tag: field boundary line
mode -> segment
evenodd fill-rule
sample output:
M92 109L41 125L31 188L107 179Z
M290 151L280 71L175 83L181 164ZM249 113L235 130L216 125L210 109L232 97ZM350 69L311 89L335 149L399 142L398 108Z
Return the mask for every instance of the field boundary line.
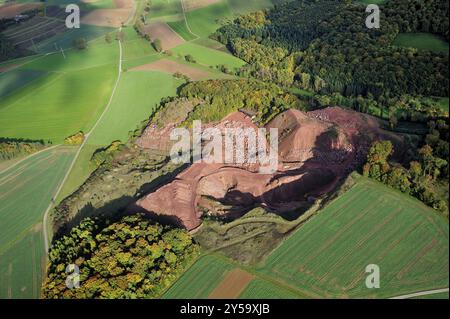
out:
M122 57L123 53L122 44L121 40L118 40L119 46L119 59L118 76L112 91L108 102L104 110L91 129L85 134L85 138L83 142L80 146L75 155L64 177L56 191L53 197L53 200L57 198L70 174L78 158L81 151L86 144L88 140L91 133L93 132L109 109L112 103L116 91L121 78L122 72ZM43 229L45 252L46 256L48 255L49 247L49 242L47 226L48 226L48 214L54 204L52 200L49 205L44 214L43 221ZM118 29L121 31L121 28Z
M15 163L1 171L0 170L0 174L2 174L6 172L14 167L18 165L24 161L37 155L43 152L48 151L57 147L61 145L62 144L58 144L44 149L29 155Z
M437 289L425 291L422 291L408 294L392 297L388 299L408 299L421 296L429 295L446 292L449 292L449 288L444 288L440 289Z
M182 13L184 18L185 24L187 28L190 33L198 38L200 38L200 36L193 32L189 25L187 20L185 7L184 4L184 0L180 0L182 8Z

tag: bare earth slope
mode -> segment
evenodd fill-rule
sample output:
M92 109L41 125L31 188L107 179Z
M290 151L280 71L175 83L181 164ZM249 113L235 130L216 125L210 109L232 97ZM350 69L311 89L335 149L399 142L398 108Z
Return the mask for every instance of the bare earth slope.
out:
M336 184L364 160L369 144L376 139L391 139L397 146L403 143L401 139L379 128L377 121L371 117L336 107L305 113L295 110L289 110L280 114L267 124L266 128L278 128L279 135L278 167L276 173L266 174L259 173L259 164L220 164L194 163L182 172L171 182L138 200L130 209L142 209L150 213L159 215L177 217L189 231L201 226L201 218L203 214L223 216L239 216L256 206L260 206L276 213L283 213L301 208L309 201L332 190ZM168 151L172 145L169 136L171 130L184 120L180 118L177 123L172 123L160 128L152 122L137 143L143 149ZM225 128L256 128L250 117L240 112L234 112L220 122L207 124L206 127Z

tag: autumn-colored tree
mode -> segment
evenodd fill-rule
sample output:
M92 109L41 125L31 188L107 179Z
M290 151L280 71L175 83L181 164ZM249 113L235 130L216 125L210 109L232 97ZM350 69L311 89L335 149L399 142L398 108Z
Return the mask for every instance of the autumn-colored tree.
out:
M104 225L105 221L89 219L84 220L68 234L57 240L50 249L47 277L43 285L43 294L45 298L149 298L156 297L181 274L185 266L198 255L198 247L193 241L189 233L184 230L171 228L152 223L142 215L126 216L117 222ZM66 267L72 263L78 267L80 275L79 288L70 290L66 285L67 276Z

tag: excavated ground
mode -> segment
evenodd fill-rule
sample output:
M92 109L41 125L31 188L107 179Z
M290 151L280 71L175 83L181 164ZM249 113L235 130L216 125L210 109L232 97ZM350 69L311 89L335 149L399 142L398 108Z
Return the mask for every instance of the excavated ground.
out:
M153 214L177 217L188 230L194 230L202 224L202 214L217 216L238 217L258 205L281 215L286 212L300 209L317 198L333 190L339 181L364 162L369 145L376 139L389 139L397 146L402 146L403 142L399 137L380 128L377 120L369 116L335 107L305 113L295 110L289 110L277 116L265 126L268 132L270 128L277 128L279 133L278 166L276 172L268 174L259 173L259 164L220 164L194 163L178 175L174 180L140 199L133 206ZM183 121L179 120L162 127L151 123L136 144L141 148L168 152L173 144L169 137L171 130ZM209 124L204 126L218 128L223 132L223 128L257 128L248 115L236 111L219 122Z

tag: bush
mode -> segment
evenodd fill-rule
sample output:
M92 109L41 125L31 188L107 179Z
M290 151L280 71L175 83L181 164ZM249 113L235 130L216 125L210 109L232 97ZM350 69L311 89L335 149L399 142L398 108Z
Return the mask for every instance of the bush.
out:
M79 50L83 50L87 48L87 43L86 39L81 37L74 40L73 44L75 48Z
M83 142L85 137L83 131L82 133L81 131L77 133L66 138L65 137L64 144L69 145L81 145Z

